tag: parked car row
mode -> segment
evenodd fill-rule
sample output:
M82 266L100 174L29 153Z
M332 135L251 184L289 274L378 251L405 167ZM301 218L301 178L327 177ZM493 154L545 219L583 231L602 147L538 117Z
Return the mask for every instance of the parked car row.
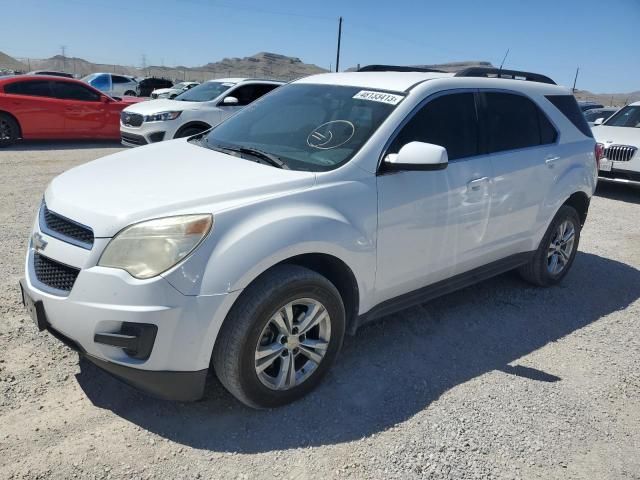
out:
M9 76L0 78L0 146L6 146L18 140L91 138L121 140L127 145L131 146L157 142L161 140L193 135L214 126L244 106L283 83L279 82L235 78L212 81L186 90L173 100L163 99L143 102L140 97L115 95L121 92L128 93L133 86L131 78L99 73L88 77L88 82L58 76L32 75ZM141 109L122 112L126 107L138 103L145 104ZM96 88L101 87L111 94Z

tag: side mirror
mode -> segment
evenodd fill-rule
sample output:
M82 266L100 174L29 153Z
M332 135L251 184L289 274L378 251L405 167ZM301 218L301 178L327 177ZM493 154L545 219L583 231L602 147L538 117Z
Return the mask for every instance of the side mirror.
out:
M594 121L594 126L602 125L605 120L604 117L600 118L599 118Z
M105 95L102 95L100 98L102 103L104 103L106 104L111 102L111 98Z
M446 168L448 163L448 157L446 149L442 146L426 143L414 141L403 146L397 154L389 154L385 157L384 162L385 167L389 170L395 171L406 170L440 170Z
M228 96L223 99L222 104L227 105L237 105L239 102L238 98L232 96Z

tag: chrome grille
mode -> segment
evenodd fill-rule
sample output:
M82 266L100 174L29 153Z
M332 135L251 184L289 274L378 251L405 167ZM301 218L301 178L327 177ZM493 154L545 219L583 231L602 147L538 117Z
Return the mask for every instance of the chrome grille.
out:
M63 241L88 249L92 248L94 241L94 235L91 229L66 218L49 210L44 202L41 207L40 218L40 229L44 232Z
M143 115L139 114L123 111L121 113L121 123L126 126L139 127L143 124Z
M604 153L604 157L612 161L623 162L631 160L638 148L632 146L624 145L611 145L605 149Z
M79 273L79 269L71 267L48 258L37 253L33 253L33 267L37 280L48 287L58 290L69 292L72 288Z

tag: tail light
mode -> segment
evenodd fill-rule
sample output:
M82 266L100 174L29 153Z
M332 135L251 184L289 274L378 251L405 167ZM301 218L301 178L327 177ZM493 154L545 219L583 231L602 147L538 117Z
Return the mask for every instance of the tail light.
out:
M594 151L596 162L598 168L598 170L600 165L600 161L604 156L604 145L601 143L597 143L596 142Z

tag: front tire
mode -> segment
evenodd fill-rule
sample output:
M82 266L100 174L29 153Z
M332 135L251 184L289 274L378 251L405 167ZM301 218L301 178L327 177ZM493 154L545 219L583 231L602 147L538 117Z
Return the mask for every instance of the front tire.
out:
M9 146L17 141L20 136L20 129L18 124L15 119L10 116L6 114L0 114L0 148Z
M174 137L175 138L181 138L190 137L197 134L201 133L211 127L203 128L205 127L191 126L185 128L178 131Z
M265 273L246 289L231 310L223 324L214 348L212 361L217 376L226 389L242 402L253 408L269 408L285 405L307 394L317 386L334 362L342 345L345 329L345 309L339 293L334 285L320 274L297 265L280 265Z
M519 268L519 272L523 279L537 286L551 286L560 282L568 272L571 267L577 252L581 230L581 224L578 212L571 206L563 205L559 210L550 225L533 257L527 264Z

